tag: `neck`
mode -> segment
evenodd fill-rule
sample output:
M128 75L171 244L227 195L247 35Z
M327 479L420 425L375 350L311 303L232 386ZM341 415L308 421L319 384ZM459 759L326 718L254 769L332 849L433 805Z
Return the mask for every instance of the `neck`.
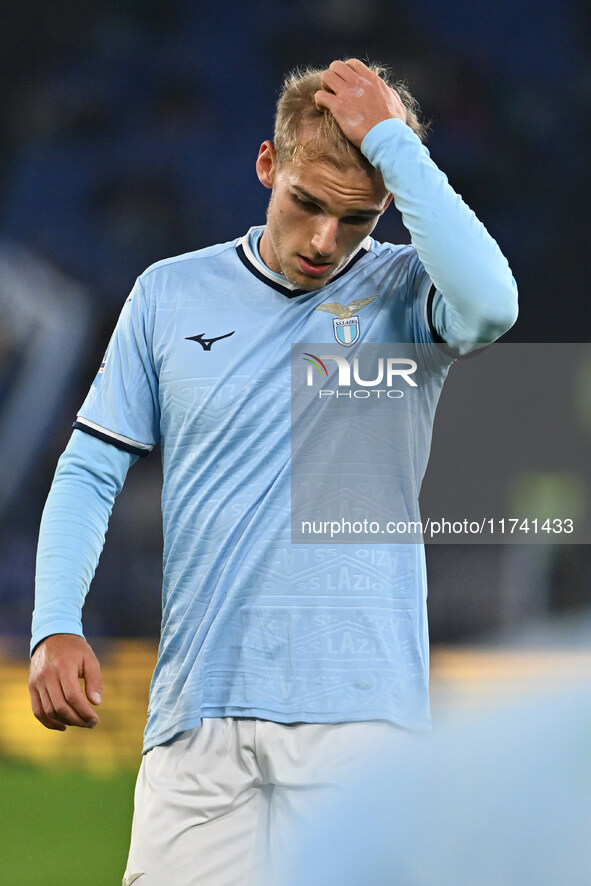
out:
M278 263L269 232L267 226L265 228L258 245L260 257L267 267L275 273L282 273L281 268Z

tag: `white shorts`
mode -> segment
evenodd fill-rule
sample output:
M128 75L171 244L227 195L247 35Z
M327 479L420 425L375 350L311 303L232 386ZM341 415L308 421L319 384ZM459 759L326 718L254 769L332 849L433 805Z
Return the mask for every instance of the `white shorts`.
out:
M377 832L370 821L358 829L353 823L372 815L371 790L351 793L351 784L359 785L367 761L389 757L409 734L386 721L338 724L284 724L245 718L203 719L200 728L181 733L173 742L154 748L144 756L137 781L131 843L123 886L178 886L303 886L349 883L346 872L365 847L356 843L355 833ZM374 882L362 886L379 886Z

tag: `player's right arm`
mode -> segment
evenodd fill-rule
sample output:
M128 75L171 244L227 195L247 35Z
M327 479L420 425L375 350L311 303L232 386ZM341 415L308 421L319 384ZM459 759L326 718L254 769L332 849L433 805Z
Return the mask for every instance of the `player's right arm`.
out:
M35 607L33 618L32 655L29 687L34 715L48 728L62 730L68 725L87 727L95 726L99 719L91 704L99 704L102 687L99 663L82 633L82 607L101 552L114 500L121 489L128 469L136 457L86 433L74 431L70 442L60 460L44 511L40 531L37 558ZM83 680L84 690L80 687L79 678Z
M128 469L139 456L147 454L159 439L158 378L154 367L151 348L153 316L150 279L146 291L140 277L124 306L100 370L78 415L73 435L59 463L42 517L37 557L35 605L31 646L32 655L30 689L34 713L47 728L62 729L67 725L87 726L95 724L98 718L92 706L95 692L100 692L100 672L96 658L83 636L81 615L83 605L101 553L114 500L122 488ZM80 688L79 677L84 681L84 691Z

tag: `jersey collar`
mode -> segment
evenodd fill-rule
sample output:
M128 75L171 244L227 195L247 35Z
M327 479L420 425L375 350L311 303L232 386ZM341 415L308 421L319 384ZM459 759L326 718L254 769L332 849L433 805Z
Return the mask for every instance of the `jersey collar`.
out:
M251 247L251 233L256 230L263 230L264 226L259 227L255 226L249 229L247 233L237 241L236 248L238 256L247 269L260 280L289 298L307 294L311 291L299 288L294 284L274 273L260 260ZM342 270L337 273L330 281L329 285L349 271L354 264L368 252L371 244L371 239L368 235L362 242Z

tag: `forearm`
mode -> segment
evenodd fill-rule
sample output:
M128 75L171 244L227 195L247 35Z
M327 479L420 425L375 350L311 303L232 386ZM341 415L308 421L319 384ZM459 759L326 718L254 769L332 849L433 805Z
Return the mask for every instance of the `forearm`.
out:
M471 342L486 343L496 339L514 324L517 314L517 289L508 264L497 244L474 214L449 184L446 177L433 162L418 138L402 120L388 119L374 126L362 141L361 149L370 162L380 171L408 230L413 244L431 280L444 303L437 306L436 322L443 328L437 329L449 343Z
M47 635L59 633L82 634L81 612L85 597L93 577L103 545L109 519L115 498L121 489L128 469L137 458L81 431L75 431L60 460L44 511L41 524L37 557L35 606L31 650Z

